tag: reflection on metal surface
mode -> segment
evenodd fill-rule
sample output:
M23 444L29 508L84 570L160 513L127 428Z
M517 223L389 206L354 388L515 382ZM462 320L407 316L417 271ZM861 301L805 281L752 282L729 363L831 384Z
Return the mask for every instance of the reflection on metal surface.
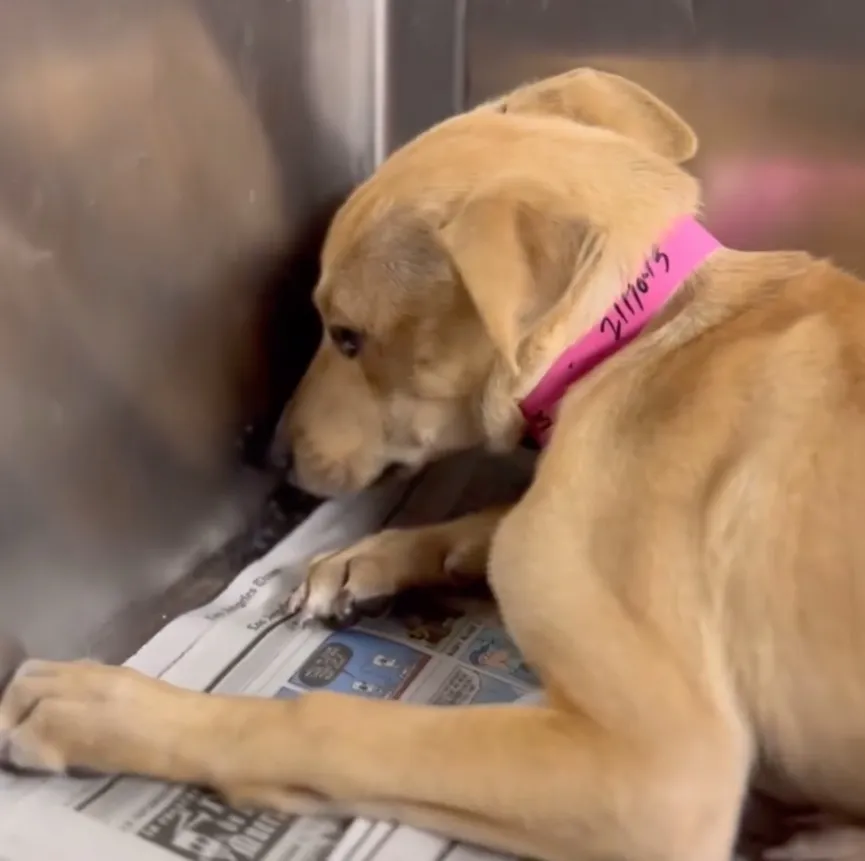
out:
M315 247L308 247L318 221L373 164L372 84L376 39L371 6L344 0L289 2L214 0L0 0L0 593L0 627L24 638L31 651L51 655L79 654L111 639L104 626L124 610L163 591L205 551L219 547L262 496L265 482L239 468L236 440L245 423L268 412L270 391L284 397L318 337L306 294L314 274Z
M708 223L726 243L749 247L803 247L865 273L865 187L857 179L865 168L865 5L856 0L813 3L801 0L615 0L603 4L562 0L469 0L466 22L467 104L473 104L523 81L580 65L593 65L631 77L658 93L694 125L701 139L701 151L693 167L706 181L705 207ZM796 164L783 214L777 207L778 168ZM851 181L839 179L842 170Z
M468 0L391 0L385 4L385 65L380 89L383 150L388 152L402 145L426 129L462 108L465 71L465 22Z

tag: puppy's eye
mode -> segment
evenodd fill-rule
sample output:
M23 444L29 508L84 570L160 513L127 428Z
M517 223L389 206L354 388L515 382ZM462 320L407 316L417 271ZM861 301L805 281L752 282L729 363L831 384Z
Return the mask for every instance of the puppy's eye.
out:
M330 337L337 348L343 355L349 358L353 358L359 354L362 344L362 334L356 330L347 327L335 326L329 330Z

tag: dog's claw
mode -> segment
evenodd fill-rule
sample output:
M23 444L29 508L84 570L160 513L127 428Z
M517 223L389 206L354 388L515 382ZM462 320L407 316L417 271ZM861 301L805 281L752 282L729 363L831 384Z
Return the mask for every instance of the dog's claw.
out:
M294 590L289 600L286 611L289 618L293 618L299 614L303 608L309 595L309 588L308 581L304 581L301 585Z

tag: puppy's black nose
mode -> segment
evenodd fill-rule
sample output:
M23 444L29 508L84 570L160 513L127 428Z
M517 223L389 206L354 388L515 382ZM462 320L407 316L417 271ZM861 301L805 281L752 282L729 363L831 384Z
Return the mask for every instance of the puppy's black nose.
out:
M280 442L276 442L272 444L268 453L268 464L271 469L284 475L288 475L291 471L294 463L294 458L293 451L290 445Z

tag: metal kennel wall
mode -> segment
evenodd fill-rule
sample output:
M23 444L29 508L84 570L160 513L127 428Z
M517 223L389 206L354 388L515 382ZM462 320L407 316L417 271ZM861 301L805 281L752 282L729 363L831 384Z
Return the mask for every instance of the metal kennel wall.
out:
M865 273L865 6L855 0L350 0L0 0L0 625L41 655L122 658L174 613L211 596L251 554L303 516L310 503L294 493L270 498L271 482L255 465L273 417L302 370L319 334L307 300L322 226L340 199L392 149L442 117L530 79L586 63L626 74L655 90L693 123L704 144L693 168L705 179L706 218L723 241L743 247L801 246Z

